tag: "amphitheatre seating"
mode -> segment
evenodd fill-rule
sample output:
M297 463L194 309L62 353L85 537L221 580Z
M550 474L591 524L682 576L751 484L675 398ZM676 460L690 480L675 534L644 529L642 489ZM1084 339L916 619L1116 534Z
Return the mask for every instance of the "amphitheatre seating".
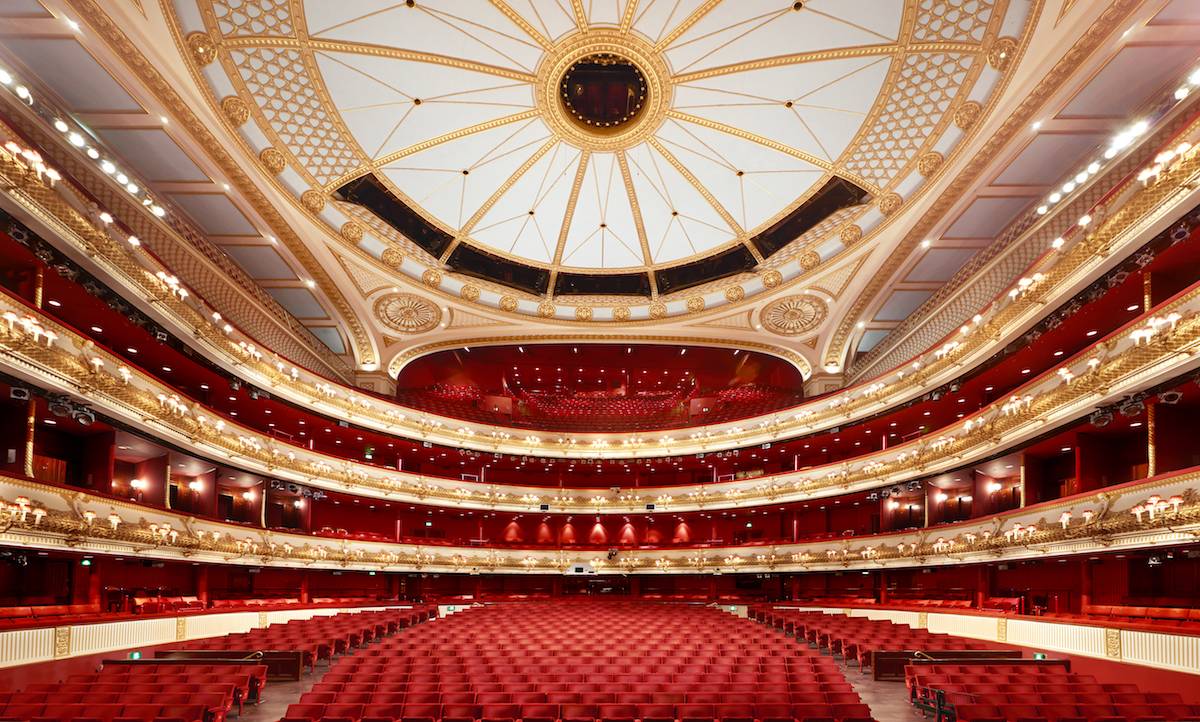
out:
M823 649L828 649L833 654L841 654L846 662L857 661L860 669L865 670L873 665L872 653L881 650L947 651L988 649L992 645L946 634L937 634L888 621L792 610L777 610L754 608L753 613L754 618Z
M419 608L347 613L274 624L247 632L174 644L175 649L244 651L253 650L295 651L301 653L301 663L312 671L319 660L326 660L376 639L429 619L435 612L429 608Z
M240 706L252 689L259 690L265 677L266 666L208 664L186 665L163 665L150 662L144 664L105 666L97 673L71 676L62 683L34 684L18 692L0 692L4 705L0 712L0 720L51 722L81 722L86 719L104 722L165 722L170 719L188 722L222 722L235 704Z
M536 601L474 608L407 631L336 662L322 680L286 711L284 722L664 722L746 722L823 720L866 722L871 715L832 659L800 646L766 628L716 609L695 605L630 602L613 603Z
M81 604L66 605L0 607L0 630L16 627L41 626L47 626L66 621L73 621L83 616L100 614L99 605Z
M1139 720L1163 720L1176 721L1200 719L1200 706L1185 704L1178 693L1142 693L1135 684L1100 684L1092 676L1070 673L1065 666L1035 666L992 664L945 664L910 666L906 668L906 680L913 702L928 709L933 707L939 692L944 696L944 702L952 708L958 722L1009 721L1038 719L1050 722L1135 722Z

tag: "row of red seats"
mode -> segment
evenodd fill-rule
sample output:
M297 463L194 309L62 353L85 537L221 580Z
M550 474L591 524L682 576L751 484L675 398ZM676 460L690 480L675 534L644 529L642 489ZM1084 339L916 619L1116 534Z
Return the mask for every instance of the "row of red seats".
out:
M840 654L848 662L854 659L863 670L873 665L873 653L882 650L909 650L936 651L988 649L989 645L976 641L944 634L937 634L888 621L794 610L756 610L765 624L771 625L819 647L829 649L832 654Z
M467 704L449 705L427 704L400 705L322 704L295 704L288 707L284 722L448 722L637 722L817 722L821 720L837 720L841 722L871 722L869 707L863 703L840 704L778 705L737 703L719 704L681 704L648 703L644 704L510 704L488 705Z
M1190 722L1200 719L1200 706L1178 705L1073 705L1061 704L1039 705L1024 703L999 705L985 704L970 704L958 705L955 710L957 722L1032 722L1036 721L1055 722Z
M925 709L952 708L959 722L973 722L1011 720L1044 720L1048 722L1102 722L1171 721L1200 719L1200 706L1187 705L1178 693L1143 693L1133 684L1099 684L1093 676L1069 672L1064 665L945 664L941 665L911 665L906 668L906 683L915 704Z
M367 642L429 619L437 611L427 607L418 608L346 613L325 617L316 617L305 620L295 620L245 632L204 640L191 641L176 646L181 648L205 650L252 650L263 649L295 651L301 653L303 664L313 670L317 662L346 652Z
M606 704L621 703L632 704L658 702L676 704L723 704L737 701L751 697L763 703L778 704L843 704L860 702L859 697L852 689L801 692L749 690L707 691L681 691L668 687L668 689L645 689L641 691L578 691L548 692L539 691L509 692L441 691L427 692L392 692L388 691L358 692L315 690L302 694L299 702L329 704L334 702L364 704L378 703L401 704L534 704L541 703L564 704Z
M75 675L68 676L64 689L80 688L89 689L99 684L141 686L140 692L149 692L150 688L173 690L184 684L209 685L230 685L233 689L234 702L240 706L246 700L259 698L267 682L267 665L227 665L199 662L192 664L143 662L135 665L104 665L98 673Z
M83 604L64 605L1 607L0 608L0 629L34 626L49 626L60 622L77 620L81 618L99 614L100 610L99 605Z
M197 596L176 596L172 597L160 596L134 596L133 601L133 609L135 613L144 614L155 614L168 612L204 610L206 606Z
M289 709L286 719L302 722L309 720L480 720L536 719L571 720L636 719L757 720L755 708L744 703L747 698L769 705L779 719L863 719L871 715L834 663L764 627L716 609L692 605L641 603L532 603L492 605L455 614L432 625L422 625L338 662L300 703L313 706Z
M19 722L212 722L215 718L212 711L201 705L164 705L151 702L132 704L99 704L89 703L67 704L36 704L10 703L0 710L0 720Z

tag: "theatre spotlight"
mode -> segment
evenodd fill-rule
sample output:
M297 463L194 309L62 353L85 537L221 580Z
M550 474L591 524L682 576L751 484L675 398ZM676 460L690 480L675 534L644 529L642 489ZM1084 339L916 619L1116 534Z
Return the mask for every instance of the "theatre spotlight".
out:
M1113 419L1112 413L1107 410L1101 409L1092 413L1089 418L1090 423L1097 428L1101 428L1110 424Z

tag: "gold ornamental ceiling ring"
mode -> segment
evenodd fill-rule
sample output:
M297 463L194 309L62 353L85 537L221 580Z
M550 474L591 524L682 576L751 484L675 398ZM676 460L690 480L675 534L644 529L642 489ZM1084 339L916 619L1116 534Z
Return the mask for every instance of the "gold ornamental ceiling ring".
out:
M649 137L659 128L670 106L670 73L665 61L650 45L635 36L611 31L590 31L570 36L557 44L544 55L537 68L536 104L547 124L560 139L582 149L594 151L615 151L632 147Z

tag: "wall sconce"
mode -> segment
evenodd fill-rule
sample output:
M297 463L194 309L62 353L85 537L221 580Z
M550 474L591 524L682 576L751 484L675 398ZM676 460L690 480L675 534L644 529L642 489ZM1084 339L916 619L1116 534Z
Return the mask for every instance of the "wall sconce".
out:
M198 480L193 480L187 484L187 488L191 491L195 493L200 493L203 489L203 485L202 481Z
M242 493L242 498L247 502L253 502L256 497L254 490L247 490Z

